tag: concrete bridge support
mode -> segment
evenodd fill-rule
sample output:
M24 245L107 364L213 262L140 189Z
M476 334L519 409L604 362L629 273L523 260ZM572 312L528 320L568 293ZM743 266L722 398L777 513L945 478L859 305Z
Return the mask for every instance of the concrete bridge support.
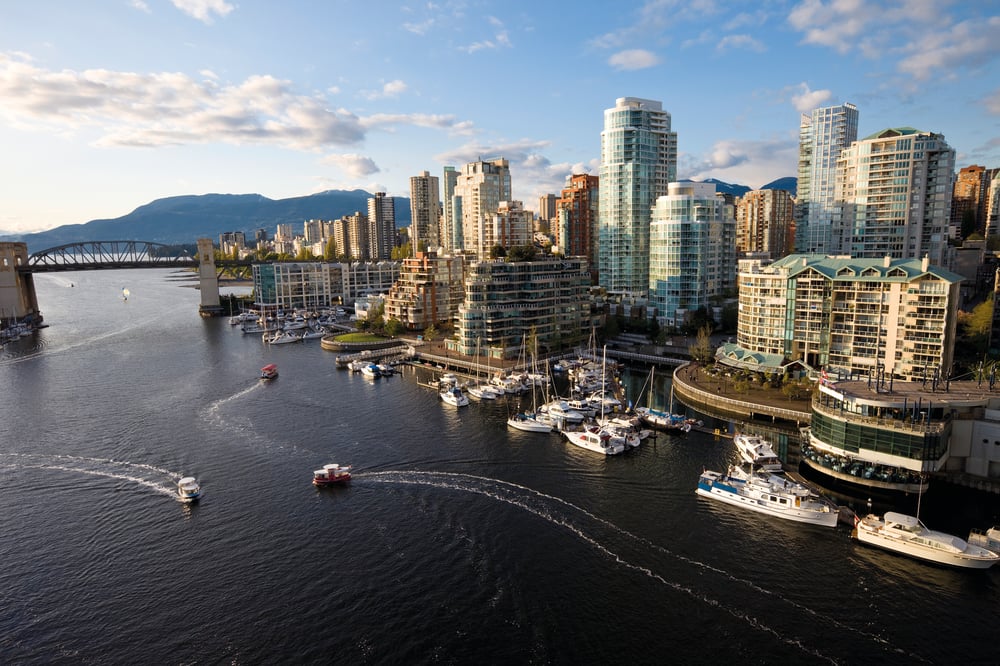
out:
M0 321L6 323L9 318L20 320L28 319L33 325L38 325L43 321L38 306L32 274L17 272L18 267L27 265L29 256L26 243L18 243L2 242L0 246Z
M213 242L211 238L198 238L197 243L199 262L199 271L201 302L198 313L205 317L222 315L222 310L220 298L218 274L216 267Z

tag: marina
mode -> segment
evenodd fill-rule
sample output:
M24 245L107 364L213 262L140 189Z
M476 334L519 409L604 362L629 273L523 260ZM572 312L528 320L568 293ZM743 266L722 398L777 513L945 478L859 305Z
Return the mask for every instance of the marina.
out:
M718 644L713 659L755 659L761 663L892 663L972 661L992 650L992 616L999 599L996 568L977 572L939 567L859 543L846 527L819 528L764 516L693 492L703 470L725 470L738 459L730 434L737 424L669 404L670 376L658 377L651 407L704 419L705 425L682 435L664 432L616 455L602 455L571 444L563 435L518 431L507 424L511 415L532 407L530 392L447 409L434 388L446 370L421 364L399 364L397 378L374 381L337 367L335 354L314 345L265 345L222 319L164 318L162 312L191 310L198 293L166 283L167 271L148 270L38 277L51 326L3 347L0 368L9 387L0 414L15 437L0 450L0 516L7 516L4 580L8 601L0 632L2 653L13 663L73 662L134 663L162 653L180 662L324 661L332 653L363 663L491 663L531 659L545 663L659 663L665 654L685 663L703 663L705 644ZM1000 524L989 495L955 495L963 490L936 483L923 494L920 519L951 535ZM351 462L351 482L318 492L309 478L329 460ZM177 502L176 480L193 475L206 491L198 502ZM626 396L638 396L649 369L624 367L620 377ZM914 495L886 501L876 497L872 511L914 514ZM199 605L182 607L163 602L179 589L198 590ZM868 496L837 495L836 502L863 512ZM280 381L259 381L257 371L270 363L281 367ZM784 456L798 447L758 425ZM126 282L132 292L126 308L117 293ZM70 577L39 574L63 569L80 572ZM455 629L489 625L489 633ZM270 501L259 502L262 483Z

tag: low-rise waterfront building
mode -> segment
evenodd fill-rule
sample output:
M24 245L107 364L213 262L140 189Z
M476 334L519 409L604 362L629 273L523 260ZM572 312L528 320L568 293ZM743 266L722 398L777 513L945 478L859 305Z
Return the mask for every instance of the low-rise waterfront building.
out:
M328 307L334 304L353 302L357 297L374 293L386 293L399 276L400 266L398 262L364 262L352 263L306 262L273 262L256 264L252 266L255 300L259 306L283 309Z
M449 348L464 354L476 354L478 349L508 357L518 354L524 337L534 332L540 349L574 343L590 332L590 277L585 257L557 257L507 263L504 259L473 263L465 275L464 299L456 317L456 337L448 342Z
M924 382L860 381L822 382L812 402L812 415L802 452L802 463L835 480L875 491L923 492L931 476L945 476L972 486L978 481L997 482L1000 478L1000 393L994 392L993 381L948 382L938 379Z

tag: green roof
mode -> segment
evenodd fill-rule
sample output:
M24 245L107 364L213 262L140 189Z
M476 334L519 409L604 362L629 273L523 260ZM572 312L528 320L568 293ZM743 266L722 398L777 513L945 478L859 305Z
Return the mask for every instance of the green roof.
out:
M909 126L903 127L887 128L866 137L861 140L865 141L883 138L888 138L896 136L907 136L917 134L926 134L928 133Z
M904 259L894 258L889 260L889 265L885 266L885 259L867 258L837 257L820 254L792 254L772 263L770 267L787 270L790 277L809 269L820 273L832 280L844 279L855 281L870 279L874 281L900 281L909 282L923 275L931 275L941 280L951 283L961 282L964 277L940 267L929 265L927 271L923 270L921 259L909 258Z

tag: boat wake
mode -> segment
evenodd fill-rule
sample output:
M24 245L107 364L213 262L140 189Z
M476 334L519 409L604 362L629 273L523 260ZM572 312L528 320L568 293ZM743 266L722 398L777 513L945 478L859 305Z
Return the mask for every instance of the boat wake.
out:
M366 482L417 485L474 493L517 507L569 531L617 564L697 601L727 613L755 630L769 634L782 643L820 660L835 664L838 660L806 643L805 639L787 635L762 621L760 616L764 612L784 618L788 615L775 610L774 603L779 602L790 606L796 613L811 618L809 633L814 634L817 627L822 627L833 637L849 633L872 642L887 651L924 663L928 660L904 650L882 637L846 624L830 616L820 613L753 582L733 575L710 564L689 558L634 534L565 500L515 483L484 477L459 473L412 471L358 472L352 476L356 484ZM676 562L693 567L703 574L710 573L724 586L741 585L753 592L752 598L762 599L758 608L751 609L734 607L706 592L676 580Z
M15 461L5 461L0 464L17 469L33 469L52 470L96 476L131 482L159 493L176 498L176 493L173 486L182 474L149 464L127 462L110 459L94 458L66 455L27 454L21 453L2 453L0 456L19 459ZM169 477L171 481L167 483L146 478L150 472Z

